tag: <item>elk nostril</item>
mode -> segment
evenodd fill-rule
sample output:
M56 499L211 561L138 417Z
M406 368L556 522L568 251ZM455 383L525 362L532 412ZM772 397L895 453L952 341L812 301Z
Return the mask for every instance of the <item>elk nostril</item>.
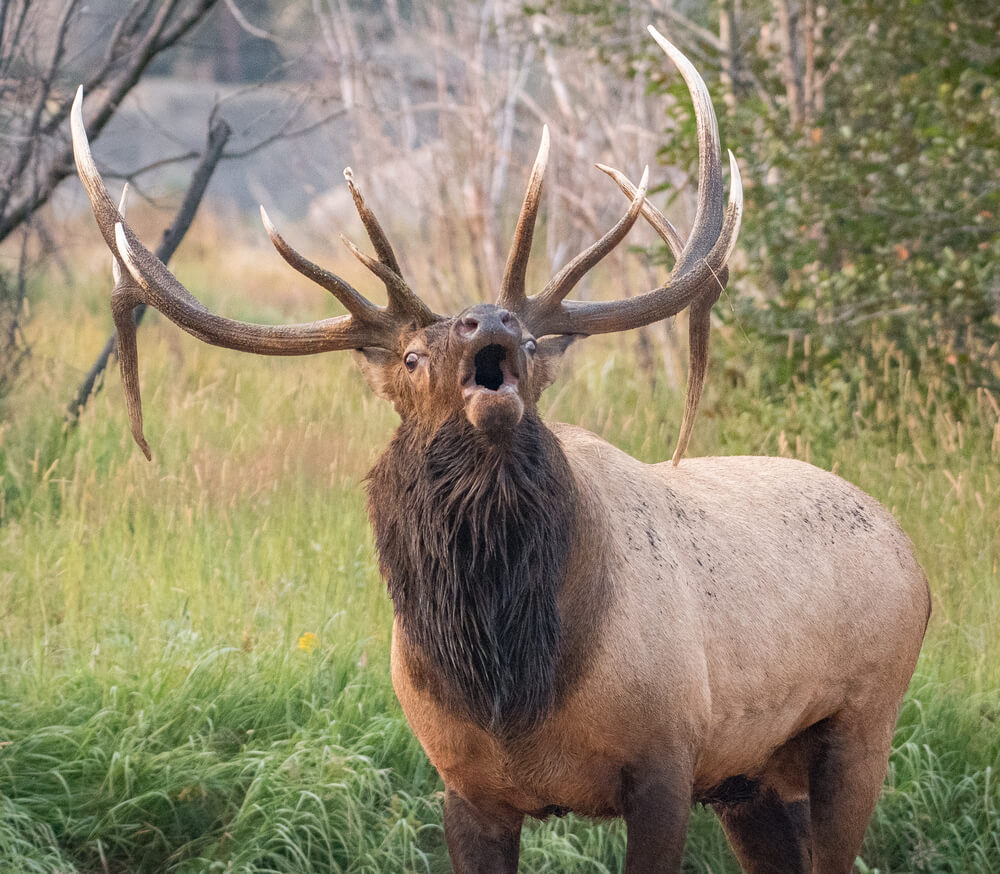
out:
M479 321L475 318L470 316L466 316L461 321L461 326L464 333L473 333L479 328Z
M512 316L510 312L506 310L502 310L500 314L500 320L502 324L507 327L511 324Z

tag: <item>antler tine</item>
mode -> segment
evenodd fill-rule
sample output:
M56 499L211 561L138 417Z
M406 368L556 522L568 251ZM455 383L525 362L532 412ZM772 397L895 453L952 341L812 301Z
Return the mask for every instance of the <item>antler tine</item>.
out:
M344 235L340 235L341 241L357 259L384 283L390 295L390 309L393 309L392 301L402 301L414 298L426 312L431 313L416 296L409 287L405 281L384 262L375 260L363 252ZM400 307L399 312L410 312L408 303L406 311ZM430 320L434 321L437 317L430 313ZM430 323L421 321L421 325Z
M681 425L672 459L672 465L676 467L686 451L691 437L707 373L711 320L710 315L712 306L718 298L717 293L697 300L691 305L689 315L689 367L685 395L685 404Z
M638 188L628 210L616 224L596 242L562 268L548 283L542 291L531 299L532 304L543 312L559 305L584 275L618 245L632 227L642 210L648 185L649 171L648 165L644 170Z
M735 249L741 224L743 209L743 190L741 173L735 156L731 150L727 149L730 172L730 194L718 240L709 255L709 260L715 263L726 264Z
M333 294L337 299L351 314L363 319L370 312L377 309L376 306L340 277L317 265L300 254L286 242L271 221L263 205L260 205L260 215L266 232L275 248L284 260L294 269Z
M526 298L525 286L527 265L532 245L534 227L539 207L549 151L549 133L547 125L543 125L541 141L528 183L508 257L498 299L498 305L516 310L522 307Z
M393 250L380 224L374 214L367 205L355 181L352 168L346 167L343 173L358 212L371 242L377 253L379 260L398 275L402 275L399 265Z
M114 285L111 296L112 315L116 330L116 349L119 360L127 411L134 440L140 448L147 460L151 460L151 452L143 433L143 421L138 374L138 365L134 308L141 302L134 292L134 283L116 254L112 254L112 271ZM125 183L118 206L118 212L124 217L130 187Z
M94 162L82 117L83 87L77 91L71 112L71 127L76 165L100 230L119 265L112 297L112 312L118 334L119 357L133 435L148 459L150 450L143 436L135 330L131 312L137 304L145 303L157 309L185 331L210 344L266 355L302 355L336 350L376 347L396 349L400 331L409 320L371 305L361 307L358 300L344 294L353 307L352 314L303 324L276 326L246 323L218 316L204 307L136 237L111 199Z
M692 303L689 315L689 367L683 416L675 450L672 457L672 466L677 466L687 449L691 436L706 378L711 320L711 309L728 280L728 267L722 266L714 292L710 291ZM740 172L733 152L728 151L730 166L730 196L719 237L709 256L709 261L726 265L735 246L742 217L742 185Z
M689 368L684 412L672 463L676 467L685 452L690 440L707 372L711 309L718 298L728 278L728 270L725 266L735 247L742 215L742 184L740 171L733 152L729 149L730 179L730 200L727 206L718 238L704 264L722 264L714 286L710 286L703 297L693 299L690 305L689 322ZM681 238L670 222L646 200L642 214L670 248L675 257L679 259L682 251ZM607 173L627 196L633 197L636 187L620 172L604 165L597 166ZM669 308L678 313L685 305L678 296Z
M409 287L403 278L398 262L391 246L379 222L368 206L355 182L352 169L349 167L344 169L344 176L355 204L356 208L378 257L378 262L384 270L373 266L375 262L363 255L353 245L349 244L352 252L384 282L387 292L390 312L407 314L417 321L420 326L425 326L439 319Z
M683 250L684 242L678 231L668 219L650 201L644 200L642 207L642 215L653 228L663 241L667 244L675 258L679 258ZM629 199L634 199L637 192L635 185L618 170L607 165L596 163L596 167L609 176Z
M130 190L128 182L124 183L118 206L118 211L124 220ZM112 255L111 263L113 279L116 285L121 282L122 276L122 270L120 262L116 256Z
M82 113L82 106L84 97L83 86L79 85L71 109L70 119L71 133L74 149L74 157L79 177L87 194L100 231L113 255L116 255L114 225L123 219L109 195L97 168L91 152Z
M699 154L699 178L697 207L692 231L679 258L678 268L682 270L685 263L706 256L720 233L723 215L723 192L721 172L721 149L717 121L708 90L701 76L685 55L650 25L646 29L679 70L691 94L695 115Z

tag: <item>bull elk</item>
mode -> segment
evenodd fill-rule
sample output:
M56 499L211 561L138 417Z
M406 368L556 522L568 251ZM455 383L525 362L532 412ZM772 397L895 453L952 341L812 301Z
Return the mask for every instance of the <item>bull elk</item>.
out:
M368 503L381 569L393 602L392 681L405 715L445 784L444 829L454 868L460 872L515 872L523 819L575 812L591 817L624 817L627 827L626 872L679 872L691 803L711 804L746 872L849 873L884 779L894 726L925 632L930 603L927 583L906 536L878 502L829 472L785 458L742 457L682 459L705 378L710 309L725 284L743 209L739 170L730 152L730 195L724 206L718 127L705 83L683 54L652 28L649 32L684 76L695 106L700 166L696 219L687 242L646 199L648 169L639 185L603 166L631 201L619 223L530 297L526 292L526 269L547 158L549 136L543 131L496 304L479 304L449 318L432 312L403 280L397 257L348 170L344 174L377 257L346 245L386 286L388 306L379 306L287 245L262 210L266 232L285 261L337 297L348 315L300 325L266 326L233 321L206 310L137 239L110 198L91 157L78 93L71 118L77 168L117 270L112 305L132 434L145 453L132 308L143 301L204 342L257 354L296 355L350 349L374 391L394 404L402 422L368 478ZM583 429L540 421L537 404L571 341L590 335L631 329L670 317L690 306L691 362L684 415L673 463L644 465ZM615 302L566 300L577 281L624 237L641 213L677 257L665 286Z

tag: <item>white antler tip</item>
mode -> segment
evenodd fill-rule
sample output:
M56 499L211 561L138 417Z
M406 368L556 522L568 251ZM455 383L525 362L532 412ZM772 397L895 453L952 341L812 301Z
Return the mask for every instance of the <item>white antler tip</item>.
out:
M118 207L118 210L122 217L124 217L130 192L130 188L128 182L124 183Z
M732 151L727 149L730 165L730 202L739 201L742 206L743 191L742 184L742 178L738 163Z
M547 163L550 146L550 139L548 126L544 123L542 131L541 139L533 170L533 174L543 173Z
M262 223L269 236L276 236L277 231L268 214L263 204L259 204L259 209Z
M122 222L115 222L115 240L119 255L129 269L130 274L132 271L131 267L134 259L129 242L125 233L125 229Z
M668 40L652 25L648 25L647 30L653 38L666 52L671 53L677 50L675 46Z
M75 147L79 143L81 146L86 140L86 132L82 116L83 90L83 86L79 85L77 90L71 107L70 120L71 131Z
M343 176L349 185L354 185L354 178L353 171L351 167L346 167L343 172Z
M653 26L649 25L647 29L650 34L657 43L666 51L672 50L676 51L676 47Z
M740 172L737 160L731 149L727 149L728 157L729 155L731 177L738 178L740 177Z
M650 25L647 30L661 48L680 70L686 81L695 77L700 81L700 75L682 51L668 40L653 27Z

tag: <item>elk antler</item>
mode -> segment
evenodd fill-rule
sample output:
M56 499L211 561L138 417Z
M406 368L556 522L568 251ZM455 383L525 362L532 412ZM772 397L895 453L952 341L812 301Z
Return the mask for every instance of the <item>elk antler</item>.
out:
M401 330L415 323L423 327L437 318L402 280L395 257L374 215L367 209L348 170L345 175L363 221L379 257L377 262L351 248L386 283L390 304L384 308L370 302L345 281L304 258L283 240L262 208L261 215L270 239L284 259L293 267L332 293L348 309L348 315L302 324L279 326L246 323L218 316L204 307L136 237L111 199L94 162L82 116L83 88L79 87L70 113L75 162L100 230L114 257L115 286L112 295L112 312L117 332L120 364L133 437L149 459L150 449L143 436L135 326L131 312L140 302L154 307L189 334L213 345L265 355L308 355L327 351L373 347L397 350Z
M592 334L616 332L636 328L675 315L690 305L690 361L685 410L672 464L677 465L689 441L707 370L710 310L728 281L727 262L735 246L742 214L742 183L735 158L730 151L730 197L724 209L720 146L717 122L706 85L690 61L650 25L648 31L681 72L694 102L699 151L699 181L696 216L690 236L685 244L672 224L645 198L647 172L637 188L619 171L598 164L633 202L625 216L604 238L560 271L539 294L527 298L523 293L524 262L534 220L544 163L541 152L533 172L508 267L510 275L512 263L520 264L521 295L514 292L500 298L503 304L515 310L535 336L554 334ZM623 235L640 212L668 245L678 261L664 286L631 298L612 301L576 301L563 299L577 282ZM524 223L529 228L526 234L520 230Z
M516 310L522 307L526 298L525 285L527 265L532 243L534 226L538 211L549 150L549 134L547 125L543 125L541 143L532 169L508 258L498 298L498 306Z

